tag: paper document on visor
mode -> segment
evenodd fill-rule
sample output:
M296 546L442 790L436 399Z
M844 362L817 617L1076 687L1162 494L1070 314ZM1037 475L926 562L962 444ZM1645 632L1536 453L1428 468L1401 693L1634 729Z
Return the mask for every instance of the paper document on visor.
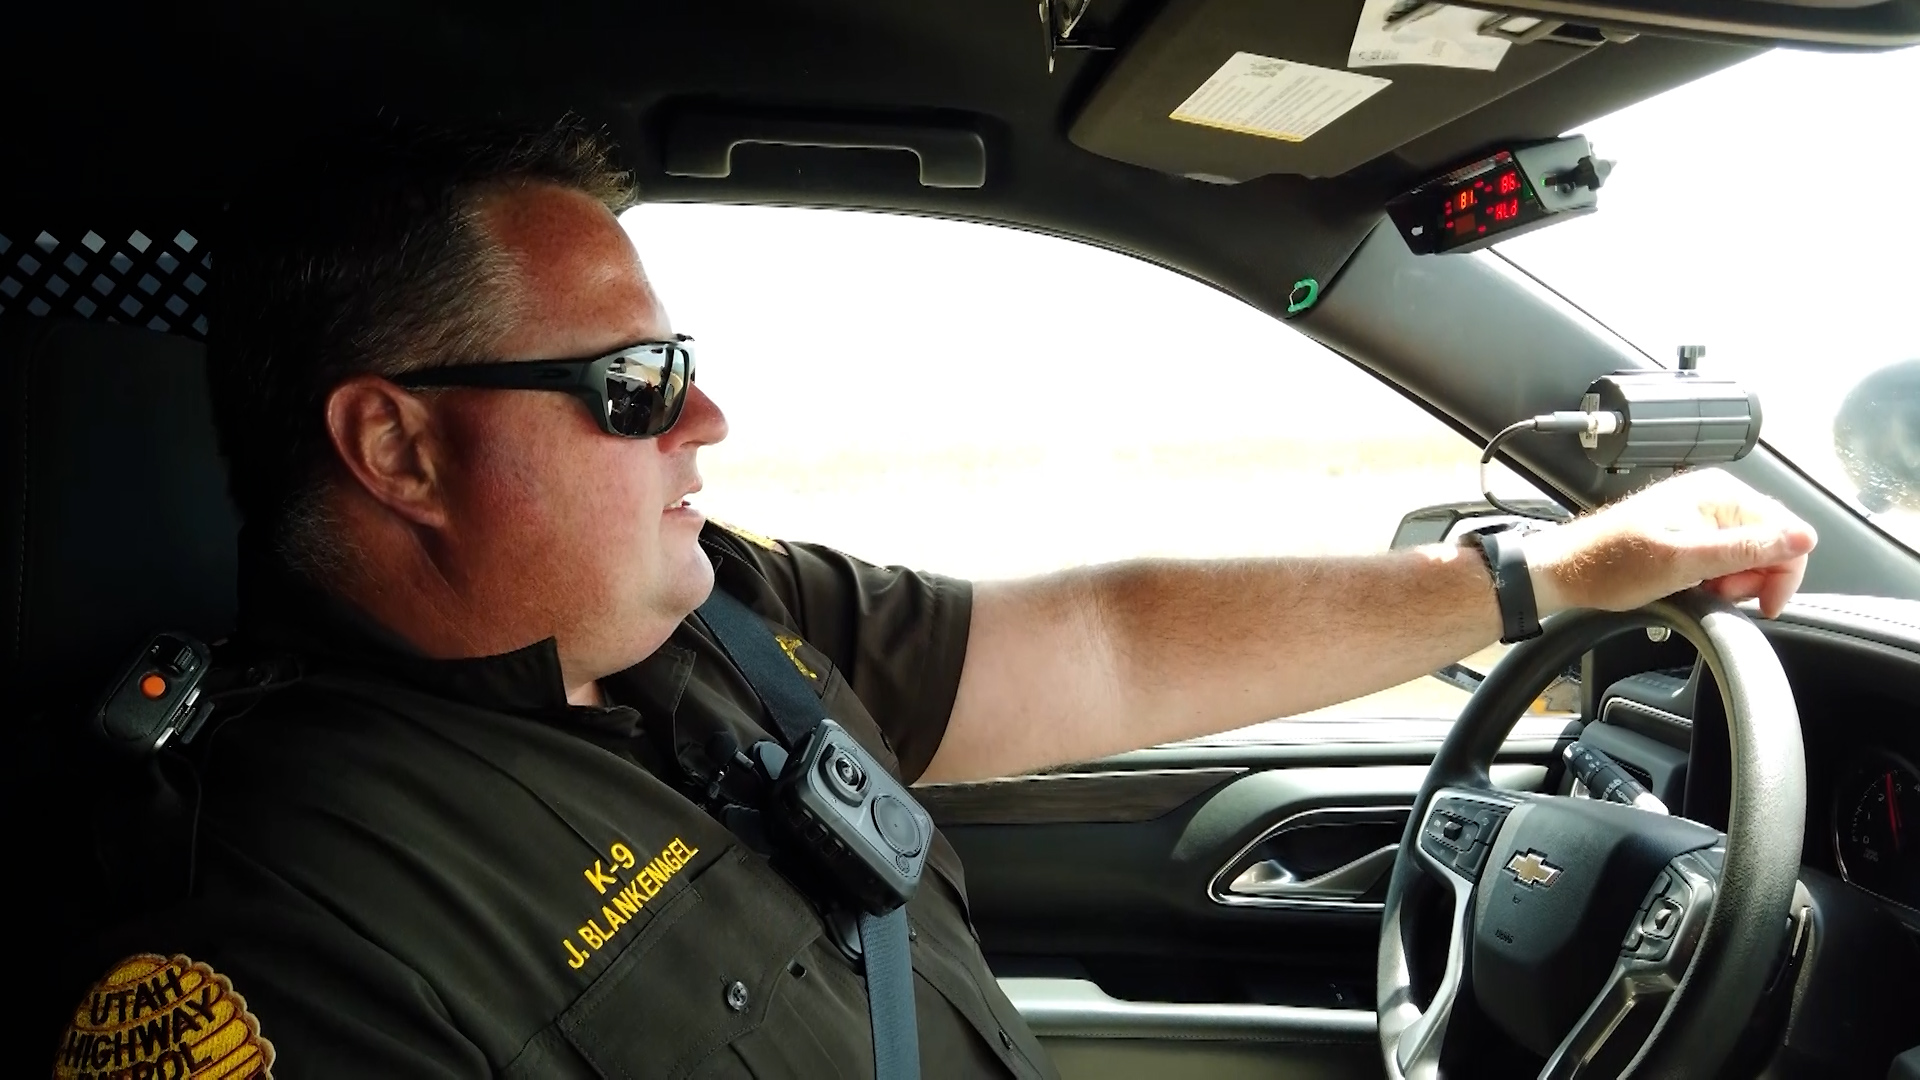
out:
M1390 80L1246 53L1238 52L1169 115L1173 120L1294 142L1303 141L1390 84Z
M1479 27L1494 15L1486 11L1445 5L1420 5L1414 0L1366 0L1350 51L1348 67L1412 65L1495 71L1511 44L1508 40L1479 34ZM1406 9L1415 9L1389 26L1388 17Z

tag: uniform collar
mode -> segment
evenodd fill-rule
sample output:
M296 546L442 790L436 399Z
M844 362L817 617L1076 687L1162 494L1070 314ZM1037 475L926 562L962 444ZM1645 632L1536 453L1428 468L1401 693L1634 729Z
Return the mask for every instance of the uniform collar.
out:
M367 670L443 697L498 711L582 722L597 729L624 728L627 735L638 729L639 717L631 708L585 708L569 705L555 640L551 637L502 654L448 660L427 656L361 608L294 573L243 535L239 579L239 633L252 648L298 655L323 666Z

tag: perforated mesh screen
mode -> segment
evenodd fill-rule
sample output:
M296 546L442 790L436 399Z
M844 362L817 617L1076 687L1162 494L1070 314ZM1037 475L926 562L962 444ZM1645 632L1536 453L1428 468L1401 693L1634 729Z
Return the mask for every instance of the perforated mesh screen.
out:
M61 234L0 229L0 314L17 311L37 316L64 316L129 324L201 339L206 337L205 296L212 261L204 243L186 230L154 235L138 229L104 235L95 231Z

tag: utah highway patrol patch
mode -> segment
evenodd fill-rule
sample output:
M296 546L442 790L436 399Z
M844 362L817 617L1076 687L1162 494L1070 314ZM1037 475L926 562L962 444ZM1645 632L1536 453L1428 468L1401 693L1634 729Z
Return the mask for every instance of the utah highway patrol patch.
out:
M90 990L77 1009L58 1049L53 1074L56 1080L204 1080L270 1080L275 1050L227 977L182 954L168 958L144 953L123 960Z

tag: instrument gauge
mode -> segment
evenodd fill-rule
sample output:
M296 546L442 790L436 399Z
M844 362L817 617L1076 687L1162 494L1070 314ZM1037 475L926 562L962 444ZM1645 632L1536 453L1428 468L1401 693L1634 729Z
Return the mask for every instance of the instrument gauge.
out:
M1852 884L1890 900L1920 909L1920 773L1907 761L1889 753L1876 752L1861 760L1846 776L1836 791L1833 816L1836 857L1843 877Z

